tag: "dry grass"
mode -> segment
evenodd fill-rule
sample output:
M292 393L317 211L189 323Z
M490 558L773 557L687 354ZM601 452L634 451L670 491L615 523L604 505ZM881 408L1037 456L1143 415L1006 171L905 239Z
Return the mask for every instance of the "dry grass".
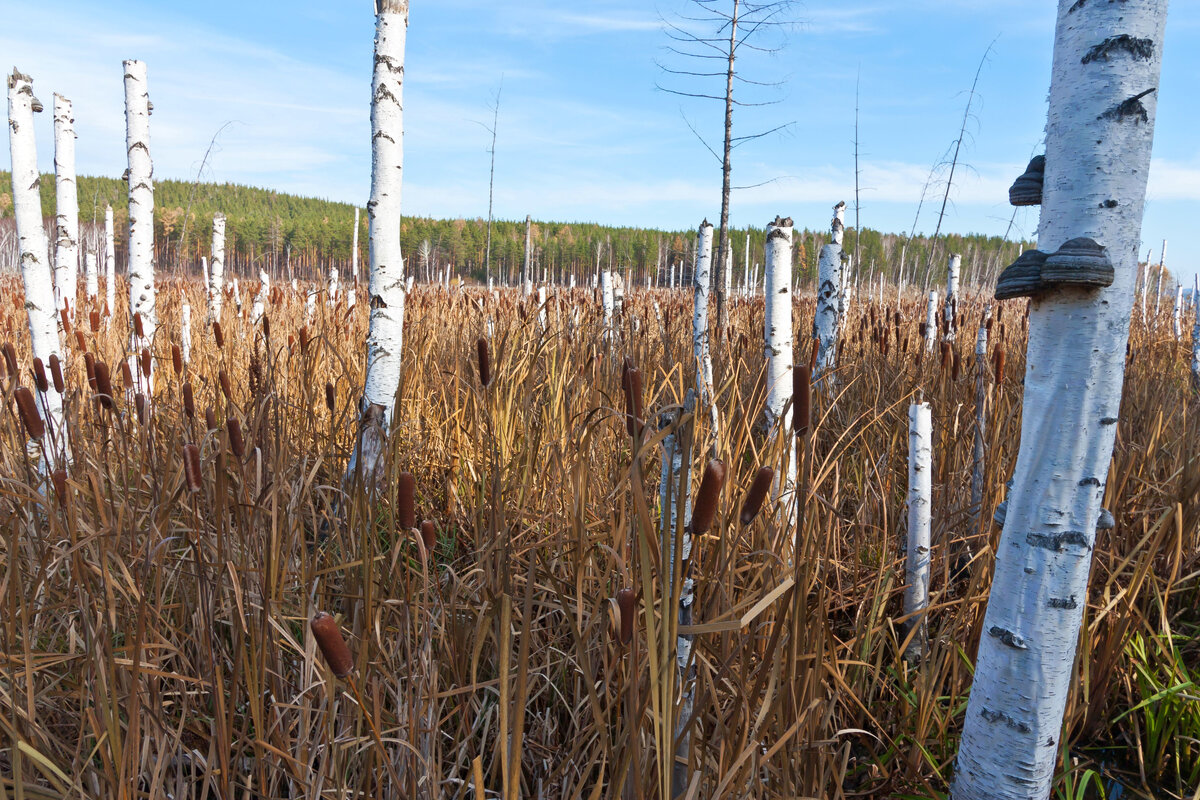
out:
M660 413L678 408L691 384L690 294L634 292L612 343L589 292L553 293L545 332L530 300L421 287L409 299L403 375L384 491L370 497L356 481L343 486L362 375L367 308L321 307L305 327L303 297L282 288L268 307L269 339L226 306L218 348L198 285L171 283L160 290L154 397L139 416L120 379L129 323L122 310L93 331L84 312L65 342L67 424L73 461L63 483L41 478L13 397L17 385L34 386L18 284L0 285L0 337L14 342L20 375L6 374L0 429L0 513L4 654L0 669L0 798L660 797L670 787L679 683L673 661L681 580L659 531ZM968 528L975 375L972 350L981 301L964 304L958 376L936 349L917 360L924 298L905 300L898 331L886 310L857 301L847 325L836 387L812 396L812 426L800 449L800 531L772 501L746 526L738 514L761 466L782 474L788 454L761 434L762 301L732 305L730 334L713 342L723 434L713 442L705 414L682 414L671 425L689 458L692 497L710 456L726 465L714 526L695 541L695 674L690 797L937 797L945 793L966 701L998 529L988 524L965 584L951 586L949 556ZM1128 796L1191 797L1199 780L1198 661L1200 437L1184 352L1165 314L1148 328L1137 322L1107 501L1118 523L1098 544L1056 794L1075 800L1122 783ZM935 545L929 658L914 670L900 659L907 405L921 391L935 412ZM992 333L1007 354L1004 383L990 387L985 520L1001 499L1017 453L1024 343L1023 307L1008 302ZM322 659L308 622L319 610L333 613L355 661L344 681ZM647 426L627 425L621 370L625 357L641 371ZM196 312L192 362L177 375L172 364L183 291ZM432 521L422 535L400 526L400 473L415 476L415 519ZM84 350L113 377L113 408L96 401L85 369ZM622 645L617 594L630 587L637 616L631 643ZM814 302L797 302L798 362L807 361ZM478 339L490 341L490 386L479 382Z

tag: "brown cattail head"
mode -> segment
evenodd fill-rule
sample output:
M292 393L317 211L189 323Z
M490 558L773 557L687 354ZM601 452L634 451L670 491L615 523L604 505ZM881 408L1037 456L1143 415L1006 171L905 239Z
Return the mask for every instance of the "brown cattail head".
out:
M140 341L144 336L144 329L142 319L140 313L134 313L133 318L133 325L135 334Z
M318 612L311 620L310 627L319 648L327 664L336 677L343 678L349 675L354 669L353 657L333 617L326 612Z
M56 495L62 503L65 503L68 496L69 487L67 477L67 473L65 469L54 470L51 476L52 484Z
M943 340L940 344L940 352L941 356L940 367L943 371L950 365L951 355L951 347L949 342Z
M101 405L107 409L113 409L115 405L113 388L111 382L111 378L108 366L103 362L95 362L95 373L96 389ZM127 366L122 362L123 366Z
M740 516L741 525L749 525L758 514L766 496L772 485L774 478L774 470L767 465L759 469L753 480L744 502Z
M302 355L307 354L309 342L309 336L307 326L302 326L299 331L299 338L301 351Z
M180 375L182 372L182 355L180 347L174 344L172 346L172 365L176 375Z
M81 331L75 330L75 336L78 349L82 351L86 351L86 339Z
M61 325L64 333L69 336L71 334L72 328L70 322L70 314L68 308L65 307L60 310Z
M328 409L332 414L335 410L335 390L332 382L327 382L325 386L325 401Z
M422 541L427 552L432 553L437 544L437 532L435 524L432 520L426 520L421 523L420 530Z
M725 466L719 459L712 459L708 463L704 472L698 492L690 525L692 535L700 535L706 533L710 528L715 518L718 500L725 478Z
M643 396L642 375L639 368L629 366L623 373L623 387L625 395L626 419L627 434L632 437L641 432L644 425L643 420Z
M20 417L29 437L36 440L41 440L45 432L44 424L37 407L36 402L31 391L26 387L17 387L15 397Z
M93 333L98 332L100 327L100 314L98 310L93 310L89 312L89 318L90 328Z
M961 361L959 352L955 350L952 355L951 377L952 381L957 381L960 375Z
M206 429L210 432L217 431L218 427L214 411L211 407L207 407L205 413L205 417Z
M33 359L33 369L36 387L43 395L49 391L49 383L43 362L40 358Z
M231 388L229 376L224 369L220 369L218 375L218 380L222 393L227 401L231 401Z
M131 368L128 361L122 359L121 364L122 381L125 388L130 388L134 385L134 381Z
M268 341L270 340L270 324L268 315L264 314L261 321L264 339Z
M491 371L489 348L486 338L481 336L477 341L478 366L481 385L485 388L489 386L492 378Z
M622 588L617 593L617 602L620 620L620 643L626 646L632 641L636 611L636 592L631 588Z
M820 344L818 339L814 336L810 353L810 358L808 363L808 367L810 375L815 370L819 353Z
M143 348L141 352L140 363L141 374L145 377L149 378L152 373L152 361L150 352L148 348Z
M802 436L808 432L811 424L811 371L807 366L801 365L793 370L793 427L797 435Z
M183 457L186 482L190 492L195 493L200 491L202 480L200 452L196 444L192 443L186 443L183 449Z
M145 426L147 421L147 413L146 398L143 392L137 392L135 395L135 406L137 418L140 425Z
M1002 346L996 348L993 355L993 370L995 374L995 383L998 385L1003 384L1004 378L1006 354L1004 347Z
M226 426L229 442L230 450L235 457L240 460L244 457L245 449L245 444L241 428L240 423L236 417L229 417L226 422Z
M415 476L410 472L401 472L398 477L397 500L397 518L402 529L408 530L416 527L415 496Z
M18 374L19 369L16 354L15 348L11 342L5 342L2 349L7 370L7 374L15 378Z
M90 388L93 393L98 393L96 378L96 362L92 353L85 353L84 357L86 377Z
M183 403L184 410L186 415L189 420L193 420L195 416L194 396L192 386L190 381L184 383L182 391Z
M60 359L57 354L52 353L49 359L49 363L51 375L56 392L61 395L65 390L65 382L63 376Z

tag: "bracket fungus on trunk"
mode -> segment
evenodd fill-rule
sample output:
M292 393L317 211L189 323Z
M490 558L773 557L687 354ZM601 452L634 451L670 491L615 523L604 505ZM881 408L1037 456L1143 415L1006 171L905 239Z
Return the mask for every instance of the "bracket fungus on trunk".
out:
M1037 155L1030 161L1024 173L1016 179L1009 190L1010 205L1018 207L1037 206L1041 204L1045 165L1045 155Z

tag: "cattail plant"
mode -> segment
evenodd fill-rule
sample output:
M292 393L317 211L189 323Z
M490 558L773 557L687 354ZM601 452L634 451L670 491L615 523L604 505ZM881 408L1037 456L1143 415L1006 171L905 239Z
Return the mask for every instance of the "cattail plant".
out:
M397 496L397 519L401 528L405 530L416 528L415 490L416 486L415 477L411 472L401 472L398 477Z
M188 443L183 446L183 455L186 485L191 493L196 493L200 491L202 483L200 452L196 444Z
M40 442L45 434L45 425L38 410L38 406L32 392L26 387L17 387L13 395L18 408L19 416L29 438Z
M629 436L634 437L639 436L644 426L643 415L643 387L641 371L635 367L626 359L625 366L622 372L622 386L625 399L626 421L626 429Z
M239 461L243 459L245 454L245 442L239 420L235 417L231 416L226 421L226 430L230 451Z
M631 588L626 587L618 590L616 597L619 616L619 635L621 644L627 646L632 642L634 633L636 610L636 592Z
M49 391L49 383L44 366L40 358L33 359L33 371L37 390L44 395Z
M486 388L490 385L492 378L488 340L484 337L477 338L477 354L479 377L481 385Z
M767 493L773 485L775 473L771 467L765 466L759 469L753 480L742 507L739 519L743 526L748 526L759 513Z
M53 353L50 356L50 370L55 390L59 395L64 394L65 390L65 383L60 360L57 354Z
M318 647L326 663L334 675L339 678L347 678L355 669L353 657L334 618L326 612L317 612L310 621L310 627Z

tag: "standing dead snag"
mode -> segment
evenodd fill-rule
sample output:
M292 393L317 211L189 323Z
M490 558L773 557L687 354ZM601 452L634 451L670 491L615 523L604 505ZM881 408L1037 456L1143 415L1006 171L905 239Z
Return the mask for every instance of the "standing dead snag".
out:
M69 319L74 319L77 301L77 282L79 255L78 248L78 202L75 172L75 141L74 124L71 101L55 93L54 100L54 121L56 204L55 239L55 285L59 311L66 310Z
M209 323L220 323L224 297L225 226L226 217L219 213L214 215L212 226L211 263L209 271L210 281L208 290L209 302Z
M719 414L715 400L709 329L709 299L712 286L713 226L705 219L698 230L696 259L694 271L693 347L697 377L697 388L701 405L708 409L711 424L710 439L715 443L719 437Z
M823 381L826 374L836 368L838 337L842 318L843 302L842 247L844 235L844 224L845 202L839 202L834 208L834 215L831 225L831 242L823 247L820 253L816 317L814 323L814 335L819 347L814 373L814 381Z
M154 261L154 194L149 132L149 116L151 111L146 82L146 66L144 62L128 59L124 64L124 80L126 100L126 140L128 164L129 224L129 260L128 275L131 319L140 320L141 331L131 330L131 368L137 369L139 365L136 355L144 348L152 345L156 327ZM140 376L147 396L153 396L153 375L148 372Z
M796 483L795 433L792 423L793 412L788 403L793 390L793 336L791 284L793 223L791 218L777 217L768 227L766 242L766 257L764 337L767 363L767 422L773 438L784 437L787 442L782 450L787 466L782 480L775 488L775 496L790 495ZM792 509L794 504L785 502L784 509ZM785 520L791 517L790 513L785 515Z
M930 405L924 401L909 405L909 454L908 525L906 555L906 585L903 608L904 614L908 619L904 627L908 641L904 654L905 661L916 664L923 660L928 650L927 613L929 594L931 536L932 477L932 422Z
M51 267L48 254L48 243L42 221L33 119L34 111L42 111L42 105L33 94L31 78L14 69L7 81L10 147L13 200L21 269L30 334L32 357L46 364L53 358L61 360L61 353ZM61 397L58 392L48 392L43 396L54 445L48 451L56 461L54 454L65 447L62 435L62 414ZM15 356L11 356L8 370L16 375Z
M105 270L106 314L111 315L115 309L115 295L116 285L115 281L116 269L113 211L111 205L106 205L105 216Z
M1118 421L1148 171L1150 162L1168 0L1131 0L1118 4L1087 0L1059 0L1046 140L1046 165L1038 249L1049 254L1032 294L1020 448L1001 536L952 789L954 800L1040 800L1049 796L1088 586L1088 578ZM1104 258L1111 260L1110 285L1102 285Z
M376 0L377 13L372 94L372 189L367 208L369 231L369 282L370 314L366 376L360 408L359 436L347 472L347 479L359 473L368 487L377 484L383 476L383 455L400 379L405 298L404 270L400 238L403 149L403 119L402 96L408 12L408 0Z

